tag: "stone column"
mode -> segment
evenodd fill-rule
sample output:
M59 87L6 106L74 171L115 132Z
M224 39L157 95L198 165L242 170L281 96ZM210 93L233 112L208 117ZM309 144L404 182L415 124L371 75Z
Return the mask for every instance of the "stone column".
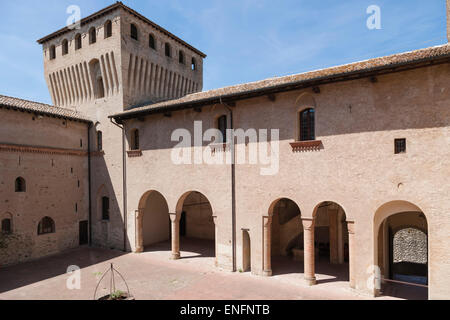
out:
M218 221L217 216L213 216L213 220L215 227L215 235L214 239L215 243L215 265L217 268L219 264L218 259Z
M271 261L271 235L272 217L270 216L268 217L263 217L263 276L272 276Z
M315 255L314 232L315 222L312 218L310 219L302 219L304 230L304 275L306 282L310 285L316 285L315 268Z
M355 239L355 225L353 221L349 221L347 222L349 237L349 278L350 286L351 288L355 288L356 283L355 282L355 259L356 255L355 250L356 246Z
M172 254L171 258L172 260L176 260L180 259L180 231L179 229L180 215L174 214L168 214L170 215L171 225L171 242Z
M144 251L143 238L143 221L144 209L139 209L135 211L135 253L141 253Z

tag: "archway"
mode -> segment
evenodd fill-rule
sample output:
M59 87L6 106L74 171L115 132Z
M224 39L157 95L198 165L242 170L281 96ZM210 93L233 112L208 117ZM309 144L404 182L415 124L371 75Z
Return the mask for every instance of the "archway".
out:
M343 208L338 203L327 201L319 204L314 211L314 244L315 270L320 276L317 282L321 283L333 281L349 281L349 232L346 219L346 214Z
M408 299L427 299L428 297L428 228L427 220L423 212L416 206L407 202L399 201L386 204L377 211L375 218L375 264L379 269L375 270L379 273L375 284L376 294L398 297Z
M293 273L302 273L304 252L303 249L304 244L303 235L303 228L301 218L301 211L297 204L293 201L285 197L274 202L269 209L269 216L271 217L270 226L270 253L267 258L271 260L271 274L275 275Z
M205 195L196 191L191 191L184 194L180 199L177 206L176 222L179 241L181 251L187 252L181 258L206 257L216 257L216 227L214 219L213 210L211 204Z
M250 237L249 230L244 229L243 231L242 229L242 244L243 242L242 249L242 254L243 262L242 260L243 270L241 271L246 272L251 271L251 241Z
M170 219L168 205L163 195L157 191L149 191L144 194L140 200L137 218L136 250L137 252L148 251L170 251Z

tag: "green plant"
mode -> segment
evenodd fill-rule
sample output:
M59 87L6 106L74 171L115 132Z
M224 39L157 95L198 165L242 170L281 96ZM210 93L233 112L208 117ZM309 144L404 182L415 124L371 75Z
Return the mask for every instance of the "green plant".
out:
M243 270L241 269L237 270L240 272L238 273L243 273Z
M113 300L117 300L123 297L124 296L124 292L123 292L119 290L118 290L114 292L110 295L110 298Z

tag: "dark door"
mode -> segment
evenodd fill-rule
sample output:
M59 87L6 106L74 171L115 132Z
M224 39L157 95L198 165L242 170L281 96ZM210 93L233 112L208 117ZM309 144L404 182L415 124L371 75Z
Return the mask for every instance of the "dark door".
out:
M88 221L81 221L79 224L79 237L80 245L84 245L88 244Z

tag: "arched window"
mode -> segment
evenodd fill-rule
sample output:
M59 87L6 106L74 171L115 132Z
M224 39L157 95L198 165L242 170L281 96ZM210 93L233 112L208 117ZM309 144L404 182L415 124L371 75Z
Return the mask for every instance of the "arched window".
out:
M102 131L98 131L97 134L97 147L98 151L102 151L103 150L102 139Z
M299 122L300 126L299 130L300 134L300 138L299 136L300 141L312 141L316 139L315 134L315 110L312 108L300 112L300 116Z
M68 40L66 39L64 39L62 43L62 55L67 55L69 50Z
M151 33L149 36L149 47L156 50L156 41L153 35Z
M106 221L110 219L109 210L110 205L109 202L109 198L107 197L102 197L102 220L106 220Z
M75 50L78 50L82 48L82 39L81 34L77 34L75 37Z
M112 22L109 20L105 23L104 28L104 37L105 39L111 37L112 35Z
M179 63L181 64L185 64L185 57L183 51L180 50L179 53Z
M55 225L54 220L48 217L44 217L39 223L38 228L38 235L41 235L55 233Z
M196 61L195 58L192 58L191 64L191 68L193 71L197 69Z
M10 218L6 218L1 221L1 232L5 234L11 234L12 232L12 223Z
M18 193L22 192L26 192L26 181L22 177L18 177L15 181L15 192L19 192Z
M135 40L138 40L138 30L136 26L137 25L131 24L131 25L131 38Z
M171 47L169 43L165 43L165 54L167 57L171 57Z
M56 58L56 48L53 44L50 48L50 60L52 60Z
M218 118L218 129L222 134L223 141L221 142L226 143L227 141L227 117L228 116L224 115Z
M96 31L95 27L92 27L89 31L89 43L92 44L96 43Z
M89 64L90 72L92 81L94 88L94 94L96 99L104 98L105 96L105 91L103 79L99 61L98 59L93 59Z
M139 134L139 130L137 129L135 129L131 131L131 139L130 144L131 150L138 150L140 149Z

